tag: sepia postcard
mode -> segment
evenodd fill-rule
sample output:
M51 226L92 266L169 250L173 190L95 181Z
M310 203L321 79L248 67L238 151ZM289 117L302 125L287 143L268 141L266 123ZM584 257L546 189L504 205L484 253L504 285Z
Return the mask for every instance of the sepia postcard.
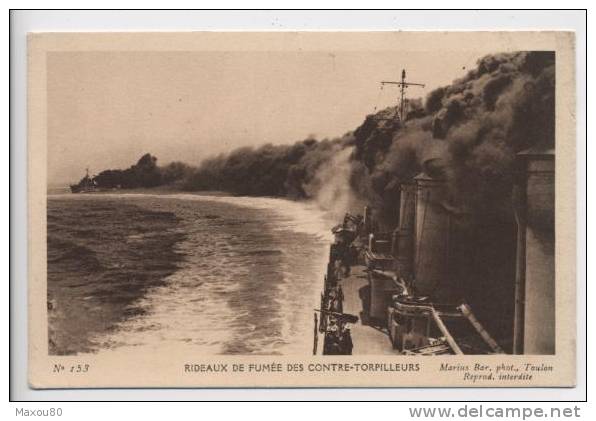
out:
M32 388L151 387L570 387L576 383L575 170L575 43L573 32L293 32L31 33L28 40L29 348L29 383Z

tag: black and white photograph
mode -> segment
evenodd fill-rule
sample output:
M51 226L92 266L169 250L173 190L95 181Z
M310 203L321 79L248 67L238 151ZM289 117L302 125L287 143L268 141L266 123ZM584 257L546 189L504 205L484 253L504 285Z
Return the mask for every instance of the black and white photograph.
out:
M48 47L43 56L44 137L30 157L46 173L45 196L39 198L32 216L42 231L40 287L31 292L42 305L35 314L44 320L36 334L43 357L114 361L157 360L185 356L178 368L186 377L200 371L216 377L226 364L213 363L240 358L253 375L290 369L284 358L302 362L291 369L315 373L331 371L403 372L429 381L435 371L464 384L522 385L567 382L557 378L538 380L532 376L548 376L558 359L572 355L574 336L559 314L571 314L573 279L558 280L561 230L557 159L573 150L574 143L557 137L560 71L570 66L555 48L518 48L488 32L477 36L501 41L429 48L429 38L445 46L458 44L455 34L331 33L246 34L222 32L184 35L195 48L168 44L168 35L148 34L144 48L131 48L125 35L120 49L117 35L87 35L89 43L108 38L111 48L71 48L67 41L86 35L30 34L30 44L65 45L67 49ZM489 358L485 373L452 357ZM573 35L551 32L546 39L572 46ZM514 364L496 364L514 356L532 357ZM92 370L92 362L76 369Z
M555 353L554 292L554 116L555 54L547 50L487 54L467 52L440 59L440 68L426 54L222 53L50 53L48 60L48 353L58 355L114 350L186 346L198 353L245 354L347 354Z

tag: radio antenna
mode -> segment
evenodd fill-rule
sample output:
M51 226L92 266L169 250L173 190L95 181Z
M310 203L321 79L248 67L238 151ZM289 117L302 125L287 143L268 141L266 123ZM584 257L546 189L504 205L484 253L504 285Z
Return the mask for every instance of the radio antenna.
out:
M381 86L388 85L395 85L400 88L399 109L399 118L401 122L404 122L406 109L406 89L411 86L425 87L425 85L420 83L406 82L406 72L403 68L401 77L401 81L381 81Z

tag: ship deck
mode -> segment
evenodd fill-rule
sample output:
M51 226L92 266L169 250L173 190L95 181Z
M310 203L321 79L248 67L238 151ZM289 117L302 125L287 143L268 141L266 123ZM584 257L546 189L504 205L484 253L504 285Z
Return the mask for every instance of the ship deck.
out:
M386 355L390 354L394 355L398 353L392 346L387 330L376 326L368 317L369 284L365 266L359 265L352 266L350 276L341 279L339 283L343 291L344 296L343 307L344 313L357 315L359 319L357 323L351 325L351 331L353 343L352 355Z

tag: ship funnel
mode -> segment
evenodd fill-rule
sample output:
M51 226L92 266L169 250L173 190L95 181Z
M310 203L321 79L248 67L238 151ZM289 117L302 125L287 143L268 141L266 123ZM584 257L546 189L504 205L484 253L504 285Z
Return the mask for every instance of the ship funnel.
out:
M415 218L414 265L415 289L418 294L431 296L436 302L448 302L458 297L457 290L451 271L450 262L451 248L450 244L453 213L447 204L447 190L445 180L441 177L432 176L425 172L415 177L416 191ZM426 169L435 170L440 167L434 167L427 164ZM432 162L431 165L435 165L439 162Z
M415 215L416 209L416 186L414 182L405 183L400 186L400 200L399 223L397 228L394 233L394 252L393 254L396 258L396 263L398 275L403 279L409 283L413 278L414 240Z

